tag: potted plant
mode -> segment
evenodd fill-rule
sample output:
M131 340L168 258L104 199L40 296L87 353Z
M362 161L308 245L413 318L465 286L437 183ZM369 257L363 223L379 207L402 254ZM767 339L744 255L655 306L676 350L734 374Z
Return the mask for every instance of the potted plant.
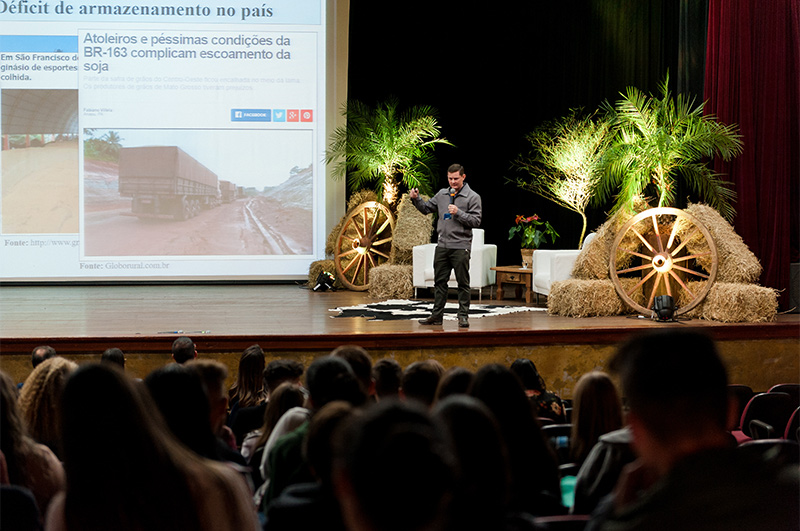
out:
M587 226L586 209L595 195L603 170L602 160L611 142L612 136L611 124L609 120L592 116L582 116L580 109L573 109L567 116L544 124L525 137L532 145L531 153L521 155L513 162L516 167L526 172L526 176L515 179L517 186L541 196L577 213L582 217L583 225L577 248L582 246Z
M398 110L398 101L392 98L372 108L358 101L349 101L342 110L347 122L345 126L334 129L325 159L325 163L335 163L332 175L336 178L346 178L351 192L372 184L381 199L395 211L400 198L400 185L410 188L418 188L424 194L431 195L436 177L436 168L433 150L438 144L453 145L442 137L435 110L429 106L414 106L402 112Z
M725 161L742 153L743 146L737 126L719 123L714 115L703 114L703 104L695 105L694 100L680 94L674 100L668 88L668 74L660 86L661 98L648 95L633 87L627 88L625 94L612 107L607 101L603 106L609 118L614 121L617 134L605 157L606 175L597 188L599 201L615 198L614 210L632 205L636 200L654 194L658 199L658 206L674 206L679 179L728 220L732 220L735 213L732 203L735 199L735 192L706 164L706 160L714 156L721 156Z
M539 248L549 237L550 243L554 243L555 240L559 235L549 222L542 220L535 214L527 217L520 215L516 216L514 225L509 229L509 241L515 237L519 238L521 248L523 267L527 268L531 267L533 251Z

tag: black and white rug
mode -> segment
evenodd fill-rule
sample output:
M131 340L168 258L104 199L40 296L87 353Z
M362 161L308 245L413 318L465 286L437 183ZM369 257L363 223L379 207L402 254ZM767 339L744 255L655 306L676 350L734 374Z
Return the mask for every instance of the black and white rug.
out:
M331 309L330 311L339 313L331 317L366 317L373 321L405 320L426 318L431 313L433 306L433 301L391 300L385 301ZM478 318L486 316L492 316L531 311L546 311L546 308L523 306L514 306L487 304L476 304L470 303L469 318ZM447 320L457 320L458 302L447 302L443 318Z

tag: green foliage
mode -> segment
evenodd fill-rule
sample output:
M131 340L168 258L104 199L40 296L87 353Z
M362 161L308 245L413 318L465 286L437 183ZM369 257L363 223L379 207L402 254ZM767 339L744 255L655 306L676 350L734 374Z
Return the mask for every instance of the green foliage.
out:
M89 138L84 141L84 159L118 162L122 139L116 131L110 131L99 138ZM94 129L87 129L85 133L91 137L94 133Z
M532 150L526 155L520 155L513 164L528 175L513 180L517 185L581 215L583 222L583 228L579 242L580 248L585 234L587 221L585 211L595 194L602 175L602 161L612 137L610 121L582 115L579 109L573 109L567 116L544 124L525 137L532 144Z
M394 206L399 199L398 183L402 183L406 188L419 188L422 194L431 195L436 177L436 168L433 150L437 144L453 145L441 136L435 110L429 106L414 106L402 112L398 111L398 101L393 98L372 108L358 101L349 101L341 111L347 122L346 126L338 128L333 132L325 160L328 164L333 163L333 177L346 178L350 192L372 185L380 198Z
M606 173L598 188L597 200L601 202L615 199L614 210L629 208L638 197L643 199L650 193L658 197L658 206L673 206L676 199L676 185L679 178L703 200L716 209L729 221L736 215L732 204L735 200L735 193L727 182L709 168L704 159L720 156L726 161L742 153L742 142L736 125L726 125L717 121L714 115L702 115L703 104L695 105L693 100L679 94L675 100L668 90L668 75L660 86L661 98L646 94L630 86L614 106L606 102L602 107L614 123L617 134L604 162Z
M521 248L528 249L537 249L550 238L550 243L554 243L559 234L554 229L549 222L543 221L535 214L532 216L527 217L520 215L516 216L515 225L510 228L509 233L509 240L519 236Z

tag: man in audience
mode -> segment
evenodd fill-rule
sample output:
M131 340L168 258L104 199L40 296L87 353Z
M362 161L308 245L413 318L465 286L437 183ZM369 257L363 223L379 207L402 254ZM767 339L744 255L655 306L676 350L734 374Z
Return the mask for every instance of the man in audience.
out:
M377 400L398 397L400 388L402 373L403 371L398 362L391 358L379 359L373 366L372 371L372 377L375 383L375 392Z
M102 353L101 358L101 363L109 363L114 364L118 366L123 370L125 369L125 356L123 351L118 348L113 347L107 349Z
M361 385L365 394L370 400L374 400L375 392L375 383L372 377L372 361L369 355L365 349L356 345L342 345L333 350L331 355L344 359L350 366Z
M183 364L192 359L197 358L197 352L196 347L192 340L188 337L183 336L178 338L173 342L172 349L172 357L175 362L179 364Z
M444 368L438 361L429 359L412 363L403 372L401 384L401 391L402 395L405 399L416 400L429 407L433 404L437 388L440 380L444 372Z
M614 530L674 530L679 529L796 530L800 521L800 494L798 468L780 469L735 447L726 428L735 409L728 399L726 371L711 338L694 331L669 329L635 337L622 346L611 361L610 369L619 374L624 395L630 408L628 419L638 460L626 466L612 496L605 499L595 513L588 529Z
M57 355L56 351L53 347L46 345L41 345L43 346L38 346L33 349L31 355L31 363L33 368L35 368L41 363Z

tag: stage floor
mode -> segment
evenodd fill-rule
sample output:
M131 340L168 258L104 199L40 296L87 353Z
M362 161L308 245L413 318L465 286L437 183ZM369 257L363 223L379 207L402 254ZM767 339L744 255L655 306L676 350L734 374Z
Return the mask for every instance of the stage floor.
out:
M407 360L452 355L445 365L458 363L465 355L473 356L470 366L490 361L503 362L549 348L554 357L579 359L579 363L560 361L558 370L582 371L602 367L612 347L635 331L645 329L699 327L722 342L750 343L749 351L782 351L777 360L758 362L782 370L771 377L793 376L789 381L797 381L800 352L800 314L780 315L775 323L726 324L695 319L677 323L664 323L628 316L577 319L549 315L542 310L470 319L470 329L459 329L456 321L445 321L443 326L422 326L415 320L371 321L364 318L336 318L331 309L376 301L366 292L339 291L315 292L298 284L106 285L72 285L18 286L6 284L0 287L0 363L5 371L13 359L15 373L23 370L33 346L51 343L61 355L96 356L111 345L141 356L168 356L172 341L178 334L193 337L201 355L227 356L226 362L235 370L238 353L255 342L276 355L296 355L305 359L344 344L359 344L379 356L390 355ZM497 301L473 296L472 304L526 305L522 300ZM761 371L757 368L742 368L746 371ZM429 292L421 291L420 296L430 296Z

